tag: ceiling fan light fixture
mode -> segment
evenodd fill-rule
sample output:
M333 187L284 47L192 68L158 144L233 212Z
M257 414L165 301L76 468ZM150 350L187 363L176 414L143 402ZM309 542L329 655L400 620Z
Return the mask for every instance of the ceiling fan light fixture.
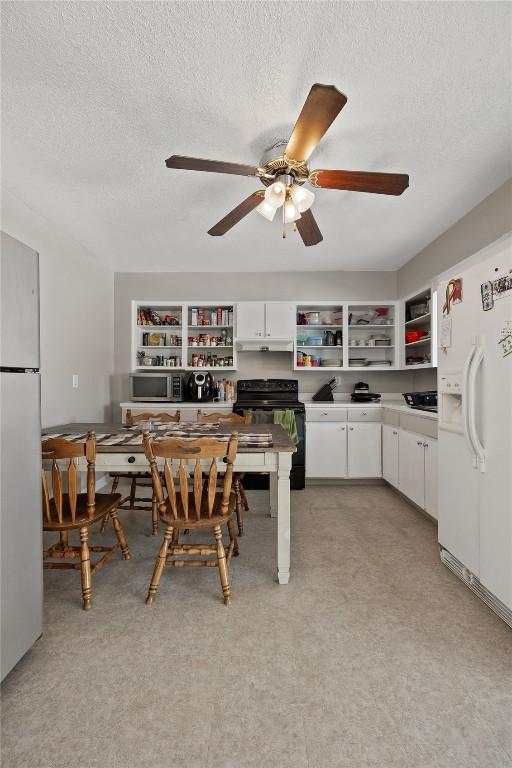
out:
M264 199L257 207L255 210L259 213L265 218L270 221L273 221L277 210L277 208L270 204Z
M266 189L265 194L265 201L271 206L276 209L281 206L285 202L286 194L286 188L284 184L280 181L276 181Z
M301 214L298 209L293 200L290 198L285 201L284 207L284 223L292 223L296 221L301 218Z
M311 207L315 199L315 194L302 186L296 185L291 186L291 197L300 214L306 211Z

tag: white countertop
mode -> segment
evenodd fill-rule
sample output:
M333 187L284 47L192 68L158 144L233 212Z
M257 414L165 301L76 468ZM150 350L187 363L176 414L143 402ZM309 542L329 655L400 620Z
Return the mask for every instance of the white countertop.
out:
M360 403L339 400L332 402L318 402L304 401L306 409L327 409L325 408L346 409L361 408L368 409L383 408L410 414L423 418L437 420L439 414L431 412L415 409L408 406L401 401L386 400L378 402Z

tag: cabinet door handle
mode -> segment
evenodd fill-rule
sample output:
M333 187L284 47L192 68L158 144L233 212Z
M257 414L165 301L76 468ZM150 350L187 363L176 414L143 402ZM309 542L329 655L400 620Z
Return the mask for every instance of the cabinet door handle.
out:
M429 448L428 443L424 442L423 445L424 448L428 448L428 446Z
M421 440L419 441L417 441L417 445L419 446L423 446L423 444Z
M352 427L350 427L349 430L352 431L355 429Z
M396 435L399 433L397 431L393 431L393 434Z
M324 416L328 416L328 413L326 412L322 412L322 414L320 415Z
M361 412L362 417L363 416L366 416L367 414L367 412Z
M343 427L345 426L341 427L341 431L345 431L345 427Z

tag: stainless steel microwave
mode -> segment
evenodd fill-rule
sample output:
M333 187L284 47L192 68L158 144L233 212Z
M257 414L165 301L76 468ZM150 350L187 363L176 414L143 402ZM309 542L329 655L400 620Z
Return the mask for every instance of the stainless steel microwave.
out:
M130 374L130 399L134 401L152 401L181 402L184 397L184 375L181 373L166 373L148 372L146 373L134 373Z

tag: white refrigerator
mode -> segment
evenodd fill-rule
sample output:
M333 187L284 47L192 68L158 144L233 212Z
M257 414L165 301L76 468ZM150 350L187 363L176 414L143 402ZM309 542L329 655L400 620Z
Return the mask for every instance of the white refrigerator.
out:
M508 234L443 275L437 281L438 296L439 502L438 535L443 562L449 567L505 621L512 625L512 234Z
M42 633L43 620L41 456L40 381L39 364L39 288L38 253L3 232L1 236L0 273L1 326L0 331L0 571L1 578L0 601L1 639L0 658L0 680L4 678Z

